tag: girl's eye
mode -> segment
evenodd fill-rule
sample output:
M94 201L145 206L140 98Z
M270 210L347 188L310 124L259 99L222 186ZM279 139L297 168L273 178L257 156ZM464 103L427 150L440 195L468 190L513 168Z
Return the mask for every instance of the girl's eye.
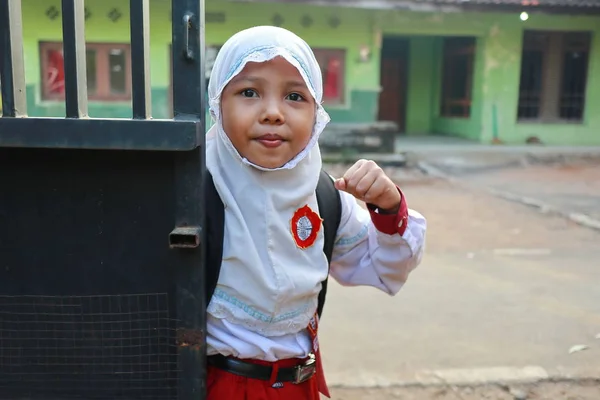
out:
M241 93L244 97L251 98L259 95L252 89L244 89Z
M300 101L304 100L303 96L297 93L292 93L287 96L289 100L294 101Z

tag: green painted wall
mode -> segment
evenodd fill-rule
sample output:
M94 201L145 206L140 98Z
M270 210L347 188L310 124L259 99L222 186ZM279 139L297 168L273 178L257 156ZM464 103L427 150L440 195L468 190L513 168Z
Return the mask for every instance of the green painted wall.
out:
M407 120L407 134L434 133L438 134L460 136L478 141L481 133L481 109L483 85L483 41L486 25L482 19L494 19L494 14L443 14L421 13L380 13L376 15L375 19L383 34L412 35L410 57ZM440 118L440 108L442 64L442 36L473 36L477 37L472 99L473 103L470 118Z
M554 17L546 15L532 15L526 23L516 24L505 15L488 27L486 40L484 74L484 92L482 114L482 133L481 140L487 142L491 140L493 132L492 121L492 107L496 104L498 115L499 138L509 143L522 143L525 138L532 135L538 136L544 143L577 145L600 144L600 17ZM521 57L522 29L546 29L550 27L554 30L589 30L593 32L588 78L585 115L582 123L549 124L531 123L517 123L517 110L518 88Z
M476 57L473 87L473 104L470 118L440 118L439 113L441 78L441 36L474 36L478 38L477 45L481 49L481 40L490 22L495 19L495 14L455 13L425 13L393 11L378 11L374 13L374 23L381 35L395 35L412 36L410 51L409 77L407 117L407 134L435 133L461 136L478 140L481 130L480 126L483 58L478 52Z
M432 120L434 113L434 100L435 88L433 79L436 72L435 38L426 36L416 36L410 38L407 98L407 110L406 133L411 135L420 134L428 134L432 132Z
M221 45L235 32L252 26L272 24L271 19L277 13L284 17L284 27L293 30L314 47L346 49L346 90L343 104L326 107L336 121L351 122L373 121L377 113L377 101L379 89L379 63L377 54L367 63L358 63L358 51L362 44L372 46L375 39L370 23L364 14L350 9L313 7L277 4L234 4L219 0L206 0L207 12L225 12L226 24L208 23L206 27L206 45ZM39 49L39 41L60 41L62 36L60 18L52 20L46 17L45 10L53 5L60 10L60 0L23 0L25 55L29 100L29 114L37 116L64 116L64 107L61 102L41 101ZM165 118L169 116L168 93L170 73L169 47L171 40L170 1L154 0L151 4L151 73L154 118ZM118 0L87 0L86 5L93 14L86 24L86 40L90 42L129 42L128 3ZM126 117L131 115L130 102L105 104L91 102L89 109L90 117ZM113 7L117 7L124 14L116 24L106 17ZM305 29L300 21L305 14L313 19L313 24ZM337 16L341 23L335 29L327 23L332 16Z
M470 35L477 37L477 52L475 64L472 113L469 119L439 118L440 77L439 40L433 39L432 103L427 107L426 85L421 82L415 83L415 76L410 76L409 97L410 103L407 110L408 133L419 133L428 125L424 121L427 110L431 110L432 119L429 126L434 133L457 135L486 142L492 141L494 127L492 109L497 108L497 127L500 139L507 143L523 143L528 136L535 135L547 144L570 144L575 145L600 144L600 53L600 17L547 15L531 13L528 22L520 21L518 14L480 13L423 13L378 11L374 15L374 24L382 35L415 35L411 47L412 57L410 71L420 79L431 69L420 45L424 46L421 36ZM582 123L555 124L519 123L516 118L517 112L522 37L524 29L585 30L594 32L589 69L585 116Z
M437 133L453 135L489 142L493 133L492 109L497 108L499 138L508 143L522 143L527 136L535 135L550 144L600 144L600 16L530 15L529 21L521 22L516 14L480 13L421 13L401 11L385 11L278 4L235 4L220 0L206 0L207 12L225 12L226 24L208 23L206 27L208 45L221 44L236 31L255 25L270 24L273 16L278 13L284 17L284 26L298 33L313 47L347 49L345 104L327 107L334 122L374 122L377 117L379 85L379 59L383 35L411 36L408 84L407 92L407 133L412 134ZM589 69L586 113L582 123L560 124L520 123L516 121L522 36L524 29L549 29L560 30L590 30L594 32ZM440 74L440 37L446 35L469 35L477 37L477 45L471 118L439 118ZM41 101L40 94L39 40L61 41L60 19L49 20L44 12L51 4L60 9L60 0L23 0L26 73L29 110L30 115L62 116L64 107L58 103ZM170 39L169 1L153 0L151 4L151 38L153 115L158 118L169 117L168 88L170 78L169 44ZM128 6L121 0L87 0L86 5L93 15L86 23L86 40L101 42L129 42ZM117 116L130 116L130 103L94 103L90 103L90 115L94 117ZM366 63L357 62L360 45L371 46L372 58ZM115 24L106 17L112 7L118 7L124 15ZM332 16L337 16L342 23L334 29L327 23ZM305 14L313 19L311 27L303 27L300 21Z
M45 15L46 10L53 5L60 10L60 0L23 0L22 4L23 14L23 31L25 46L24 50L28 101L28 114L32 116L64 116L64 103L55 101L45 101L41 99L39 41L62 41L62 30L60 17L52 20ZM129 42L129 17L127 4L118 0L87 0L86 5L90 9L92 16L86 23L86 40L90 42L97 42L118 43ZM161 29L161 20L167 20L168 15L160 15L153 12L151 20L152 27L151 32L151 55L152 59L151 76L153 85L152 92L152 101L155 118L166 118L168 111L167 102L168 66L156 61L166 59L168 49L158 44L163 34L164 24ZM94 117L131 117L131 102L89 102L89 116ZM107 14L116 5L122 13L121 19L114 23L107 18Z

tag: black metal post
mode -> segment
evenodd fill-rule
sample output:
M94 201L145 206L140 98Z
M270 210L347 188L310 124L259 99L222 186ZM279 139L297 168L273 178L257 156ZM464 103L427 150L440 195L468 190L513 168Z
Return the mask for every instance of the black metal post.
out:
M187 234L192 237L184 241L177 253L177 293L179 364L179 400L196 400L205 398L206 386L206 306L204 290L205 272L204 258L205 234L206 236L203 189L204 161L204 105L205 101L204 58L204 0L172 0L173 108L175 121L190 120L198 121L197 139L198 147L194 150L179 155L175 163L176 205L175 211L176 225L171 237L181 237Z
M175 119L182 118L200 118L204 121L205 86L204 71L204 57L205 45L204 30L205 26L204 13L204 0L174 0L172 4L173 28L172 42L173 66L173 107Z
M65 92L66 118L77 118L86 117L88 113L87 98L86 52L85 43L84 24L85 20L84 3L82 0L62 0L63 51L64 55L65 83Z
M132 79L132 107L134 119L147 119L151 117L151 96L150 73L150 47L149 43L150 39L149 35L150 31L149 4L149 0L130 0L131 53Z
M14 117L26 115L26 90L24 72L23 46L21 10L21 0L2 0L0 4L0 80L2 88L2 111L4 117Z

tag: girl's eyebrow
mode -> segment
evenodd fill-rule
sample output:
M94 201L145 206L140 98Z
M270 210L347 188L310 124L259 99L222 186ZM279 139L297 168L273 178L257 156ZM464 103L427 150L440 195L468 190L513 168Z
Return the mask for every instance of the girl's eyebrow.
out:
M291 80L287 82L287 86L293 88L299 87L302 88L307 88L307 87L306 83L302 80Z

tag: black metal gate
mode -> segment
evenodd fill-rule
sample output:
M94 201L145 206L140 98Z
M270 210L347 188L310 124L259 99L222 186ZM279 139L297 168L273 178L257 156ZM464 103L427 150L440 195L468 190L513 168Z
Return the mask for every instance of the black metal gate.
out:
M3 115L0 119L0 399L203 399L205 390L205 320L203 242L204 213L201 180L204 169L204 0L172 0L173 92L173 120L152 120L150 107L149 44L149 0L131 0L132 119L88 119L87 102L83 0L61 0L65 70L66 118L27 118L20 0L0 0L0 63Z

